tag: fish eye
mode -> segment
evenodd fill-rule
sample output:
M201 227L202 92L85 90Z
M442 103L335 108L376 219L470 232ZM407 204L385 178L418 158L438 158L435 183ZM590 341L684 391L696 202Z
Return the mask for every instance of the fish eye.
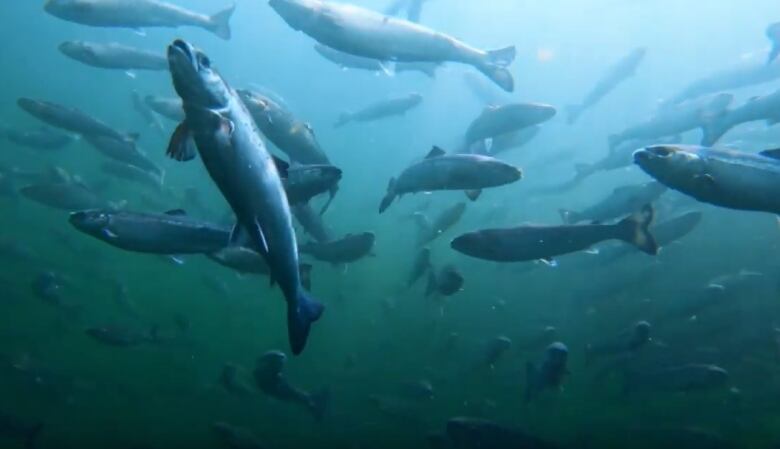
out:
M204 68L209 69L211 66L211 62L209 58L205 55L202 53L198 53L198 64Z
M655 155L663 158L671 156L673 152L672 150L666 147L653 147L652 149L651 147L651 152Z

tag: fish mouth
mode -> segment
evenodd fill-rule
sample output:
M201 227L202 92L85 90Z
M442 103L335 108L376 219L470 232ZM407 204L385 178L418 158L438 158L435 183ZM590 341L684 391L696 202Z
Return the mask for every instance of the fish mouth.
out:
M197 68L194 47L183 40L177 39L168 48L168 59L172 69L175 67L181 67L189 65L193 70L197 71Z

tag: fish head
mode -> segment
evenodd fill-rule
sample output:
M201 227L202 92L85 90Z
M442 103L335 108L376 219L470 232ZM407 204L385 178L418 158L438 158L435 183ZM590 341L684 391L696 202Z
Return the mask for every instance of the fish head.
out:
M241 89L237 91L242 101L253 114L254 115L261 115L268 118L274 106L274 102L267 97L254 91L245 89Z
M96 57L94 49L90 44L82 41L67 41L62 43L58 47L59 51L70 58L81 61L90 62L95 61Z
M48 109L47 105L45 102L28 98L22 97L17 100L17 105L23 110L31 114L36 115L45 115Z
M678 145L657 145L638 150L633 154L634 161L641 169L662 183L676 188L685 189L694 188L702 176L706 175L706 163L700 154L701 147Z
M287 22L289 26L296 30L300 30L310 24L315 23L323 7L321 0L269 0L269 6L273 9Z
M190 44L182 40L176 40L168 48L167 54L174 87L185 104L185 108L204 109L212 110L225 108L229 104L232 94L230 89L222 77L211 65L211 61L207 55Z
M520 168L493 158L488 156L476 155L471 155L472 158L478 159L485 178L491 180L492 185L502 185L512 183L522 179L523 173Z
M547 347L545 353L545 365L550 366L556 366L565 367L567 362L568 356L569 351L567 346L560 342L554 342Z
M81 232L92 235L102 235L110 224L111 220L110 216L107 212L99 210L89 210L85 211L72 212L69 218L69 223Z
M267 352L260 357L257 362L257 370L269 373L281 373L286 363L287 356L282 352L277 350L273 350Z

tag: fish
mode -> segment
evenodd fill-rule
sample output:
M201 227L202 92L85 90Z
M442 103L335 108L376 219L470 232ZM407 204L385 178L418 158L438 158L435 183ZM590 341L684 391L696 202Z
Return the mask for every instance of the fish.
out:
M389 182L386 194L380 205L379 212L383 213L392 203L396 197L409 193L425 192L443 190L466 190L471 199L476 199L483 188L496 187L516 182L522 178L522 171L516 167L488 156L469 154L459 154L447 155L445 151L438 147L434 147L423 160L414 164L407 168L396 178L392 178Z
M629 354L633 355L652 341L651 336L651 331L652 327L650 323L643 320L634 324L632 328L608 339L597 343L589 344L586 347L586 363L591 363L594 359L599 358Z
M69 223L77 230L117 248L127 251L163 255L206 254L218 252L229 244L230 230L186 215L183 210L173 210L163 214L159 214L144 212L116 211L101 209L91 209L71 213Z
M558 446L542 440L521 430L509 427L486 419L469 417L455 417L448 420L446 426L446 433L454 448L461 449L554 449Z
M121 162L112 161L108 161L100 164L100 170L104 173L123 180L144 185L154 190L162 192L164 188L164 180L161 174L144 170L134 165Z
M606 96L620 85L635 75L636 71L643 61L648 50L644 47L639 47L634 49L609 68L602 77L585 97L580 104L566 107L567 115L567 124L574 124L583 113L597 104Z
M766 30L766 34L767 38L771 41L772 46L768 55L767 61L767 65L771 65L776 60L778 55L780 55L780 22L776 22L769 25Z
M432 384L429 380L424 379L420 380L402 382L399 386L399 395L403 398L418 401L429 401L433 399L435 395L435 391Z
M652 203L668 190L666 186L656 181L646 183L623 186L614 189L611 194L599 202L579 212L563 209L558 210L562 220L565 224L574 224L585 221L598 223L638 211L643 205Z
M177 40L167 48L174 86L183 101L186 117L173 136L167 152L173 159L186 160L194 158L197 150L210 176L230 205L238 220L231 237L231 244L246 244L263 255L269 264L271 282L279 284L287 303L288 336L293 354L298 355L304 350L312 324L323 314L324 306L309 295L302 287L299 272L298 251L290 210L279 173L248 110L238 95L213 68L209 57L185 41Z
M233 4L210 16L194 12L161 0L47 0L43 7L46 12L63 20L93 27L127 28L137 30L154 27L176 28L186 26L198 27L206 30L225 40L229 40L231 36L230 20L237 6Z
M234 449L265 449L267 446L261 442L259 438L251 430L226 423L227 422L214 422L211 427L227 448Z
M100 136L87 136L83 139L104 156L117 162L133 166L146 172L152 173L162 178L164 174L163 170L144 153L138 149L136 145L123 140L118 140L113 138Z
M185 116L182 100L178 98L171 98L148 95L144 97L144 103L154 112L168 119L178 123L184 120Z
M219 378L219 383L227 392L240 397L244 397L252 395L254 391L248 379L249 375L244 367L238 365L233 363L226 363L223 368Z
M367 106L355 112L345 112L341 113L334 126L338 128L352 122L370 122L393 116L402 115L420 105L423 99L422 95L415 93L411 93L403 96L393 97Z
M716 365L708 364L689 363L682 365L665 367L643 371L637 371L629 374L624 385L624 392L628 393L640 391L657 393L662 392L689 392L715 389L723 387L727 384L729 377L728 371Z
M158 340L156 327L153 326L151 329L142 331L126 327L111 325L102 325L88 328L85 333L94 340L102 344L115 347L125 347L123 348L135 347L149 343L156 343Z
M560 342L554 342L545 349L545 355L540 365L538 366L531 362L526 363L526 386L524 396L524 402L528 403L545 390L560 390L567 374L569 374L567 366L569 350L567 346Z
M145 120L149 127L161 134L165 132L163 126L158 117L144 101L144 99L137 90L133 90L132 95L132 101L134 110Z
M56 209L70 212L79 210L92 209L112 205L104 200L91 189L80 183L48 183L28 185L22 188L20 192L24 197L40 204Z
M624 142L632 140L654 140L670 136L678 135L691 130L704 127L709 121L726 111L733 100L733 95L724 93L679 104L674 104L662 109L654 116L645 122L629 127L620 133L609 136L609 146L612 150Z
M295 205L308 202L313 198L321 194L334 191L342 177L342 172L339 168L329 165L297 165L287 168L287 176L283 178L283 182L288 201L290 205Z
M652 234L655 238L660 250L686 236L696 228L702 219L702 213L697 211L691 211L657 224L652 225L650 229ZM636 252L635 248L629 245L620 245L615 247L605 248L600 251L598 256L599 260L605 263L613 262L629 254Z
M432 269L431 258L431 252L429 248L426 247L419 250L411 266L410 274L407 279L407 288L411 288L425 273Z
M0 135L9 141L17 145L38 150L52 151L62 149L76 140L70 135L58 132L46 127L42 127L36 130L23 130L7 127L0 127Z
M126 134L118 131L101 121L77 109L51 102L26 98L22 97L17 100L17 104L21 109L50 126L86 136L102 136L131 142L135 142L139 136L134 133Z
M331 239L330 233L323 221L321 215L314 211L310 204L306 203L291 206L292 212L296 220L309 236L313 237L317 242L324 243L329 242Z
M512 348L512 341L509 337L503 336L497 336L488 341L485 347L483 358L483 363L489 367L493 367L506 352Z
M466 203L460 202L443 211L430 223L427 219L423 219L420 224L420 232L417 239L418 248L426 245L434 240L458 223L465 212L466 208ZM420 214L418 216L425 217Z
M645 205L641 210L614 224L562 225L558 226L526 225L502 229L487 229L466 233L452 240L450 246L456 251L474 258L498 262L515 262L541 260L553 263L556 256L584 250L602 241L615 239L628 242L644 252L653 255L657 253L658 248L654 238L648 229L654 217L654 209L649 205Z
M58 48L61 53L70 58L86 65L98 68L131 71L135 70L164 71L168 70L167 60L164 55L113 42L109 43L101 43L76 40L61 43Z
M513 46L491 51L480 50L445 34L406 20L393 18L358 6L317 0L270 0L269 4L293 30L301 31L322 44L350 54L385 61L418 62L457 62L473 66L507 92L514 91L514 79L506 67L513 62L516 52Z
M751 61L743 62L731 67L724 69L703 77L689 84L671 99L671 103L678 104L710 94L764 84L777 80L780 76L780 64L776 60L772 63Z
M300 246L300 250L301 254L308 254L318 260L335 264L340 264L351 263L368 256L372 253L375 241L375 234L372 232L365 232L357 234L348 234L341 239L328 241L323 243L313 242L307 243Z
M498 106L492 105L487 106L469 126L466 132L465 142L467 146L486 139L492 139L502 135L522 130L546 122L556 115L557 111L553 106L534 103L515 103Z
M386 64L381 61L375 59L358 56L343 52L321 44L317 44L313 47L319 55L343 69L353 69L385 74L392 75L391 71Z
M634 153L635 163L645 172L670 188L694 198L699 201L721 207L739 210L767 212L775 214L780 213L780 199L771 193L780 187L780 150L769 150L756 154L721 148L712 148L688 145L660 145L638 150Z
M214 252L207 253L208 257L219 264L243 274L269 275L269 270L268 265L262 255L249 248L238 246L227 246Z
M765 121L768 126L772 126L776 124L780 123L780 88L769 95L754 97L749 100L744 104L737 108L725 110L720 114L704 123L703 128L703 134L701 142L701 146L713 146L727 133L736 126L755 121Z
M34 422L30 422L18 416L4 412L0 412L0 434L7 438L24 440L24 449L33 449L37 446L37 441L44 428L44 423L39 421Z
M441 269L438 273L432 268L428 271L429 275L425 293L426 298L435 294L435 295L447 297L462 291L464 283L464 279L460 272L453 265L447 265Z
M256 386L265 394L281 401L299 405L307 409L317 421L321 421L327 412L330 401L330 394L327 388L311 393L296 387L291 384L283 373L287 360L286 356L282 351L274 350L265 353L258 360L253 373Z

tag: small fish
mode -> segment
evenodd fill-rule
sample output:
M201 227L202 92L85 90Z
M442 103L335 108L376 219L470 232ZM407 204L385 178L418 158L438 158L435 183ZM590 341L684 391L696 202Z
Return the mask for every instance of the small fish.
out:
M524 399L526 403L529 402L541 392L545 390L553 389L557 390L561 388L566 375L569 373L567 365L569 351L566 345L560 342L555 342L547 347L543 361L538 367L529 361L526 366L527 382Z
M446 297L451 296L461 291L464 284L464 278L454 266L447 265L437 274L433 268L429 272L428 282L425 295L427 297L435 294Z
M483 360L484 364L492 368L499 360L512 346L512 340L505 336L497 336L487 342L485 349Z
M69 145L75 140L71 135L60 133L46 127L43 127L37 130L31 130L25 131L12 128L8 128L0 129L0 134L12 143L29 148L48 151L59 150Z
M421 104L423 97L417 93L412 93L407 95L388 99L372 104L354 112L345 112L340 115L334 126L339 127L343 126L351 122L370 122L393 116L402 115Z
M310 393L293 386L283 374L287 359L286 355L280 351L269 351L259 358L254 373L255 384L265 394L281 401L299 405L307 409L318 422L323 419L327 411L330 400L330 395L328 389L323 389L315 393Z
M477 142L498 137L506 134L515 132L538 125L549 120L557 114L556 109L550 105L530 103L515 103L499 106L489 105L482 112L468 127L465 138L465 144L469 146Z
M87 136L102 136L130 142L134 142L139 138L137 133L123 133L116 130L105 123L75 108L70 107L47 101L30 99L22 97L17 100L17 105L23 110L39 120L53 127Z

